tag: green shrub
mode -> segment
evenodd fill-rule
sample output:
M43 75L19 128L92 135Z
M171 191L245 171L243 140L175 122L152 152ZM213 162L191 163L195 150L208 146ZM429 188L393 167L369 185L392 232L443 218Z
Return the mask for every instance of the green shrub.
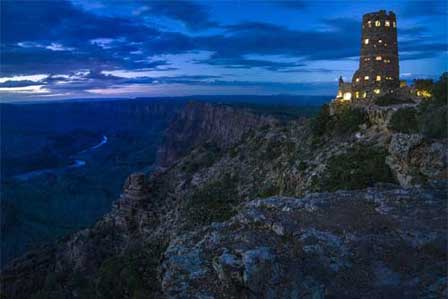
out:
M302 161L300 161L298 166L298 170L302 171L306 170L308 166L306 162Z
M336 133L341 134L352 133L358 130L360 125L368 122L367 114L364 109L355 107L345 106L338 110L336 114L335 113L334 129Z
M318 114L315 118L313 118L311 126L312 126L312 131L314 136L321 136L325 134L328 130L328 125L331 119L329 106L328 104L324 104L321 108L320 112Z
M389 168L385 162L386 153L385 149L373 148L366 146L355 146L350 152L332 157L327 165L327 171L325 176L320 183L321 189L326 191L349 190L360 189L371 186L375 183L379 182L388 183L394 183L395 181Z
M420 130L418 130L417 111L413 108L403 108L397 111L392 115L388 128L396 132L411 134L412 133L416 133Z
M159 242L155 242L150 245L133 251L125 253L123 256L118 256L110 258L103 262L97 274L96 289L97 298L147 298L148 294L154 294L160 291L160 283L158 276L157 269L160 263L160 257L166 248L166 244Z
M448 107L447 100L448 78L448 73L444 73L439 80L434 84L433 93L433 98L422 102L419 106L418 119L418 124L420 132L425 136L431 138L448 138Z
M426 103L419 106L418 120L418 124L420 132L425 136L431 138L448 138L448 104L430 103Z
M237 212L233 209L239 202L236 187L237 189L237 178L232 178L229 174L225 174L222 179L211 183L198 190L189 198L184 207L184 212L192 225L206 225L215 222L221 222L229 219Z

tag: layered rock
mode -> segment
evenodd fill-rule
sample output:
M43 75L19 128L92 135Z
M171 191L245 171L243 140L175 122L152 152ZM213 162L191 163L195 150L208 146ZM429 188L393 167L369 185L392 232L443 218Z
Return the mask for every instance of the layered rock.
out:
M240 141L244 134L253 129L278 122L272 117L254 114L246 110L224 105L204 103L190 102L185 107L178 115L166 131L164 143L160 148L158 152L158 162L160 166L164 167L168 166L181 157L188 153L193 147L206 142L211 142L224 149L236 144Z

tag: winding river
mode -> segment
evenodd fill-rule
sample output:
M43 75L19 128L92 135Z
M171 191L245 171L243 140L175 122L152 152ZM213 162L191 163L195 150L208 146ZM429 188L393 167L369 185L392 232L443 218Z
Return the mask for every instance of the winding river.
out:
M75 159L72 163L67 166L58 168L53 168L41 169L35 170L17 175L14 178L18 180L25 181L31 178L45 174L49 174L54 173L61 172L65 170L77 168L85 166L87 162L83 160ZM103 135L101 141L97 144L93 146L83 150L72 156L72 157L81 154L95 150L101 147L106 144L107 144L108 140L107 136Z

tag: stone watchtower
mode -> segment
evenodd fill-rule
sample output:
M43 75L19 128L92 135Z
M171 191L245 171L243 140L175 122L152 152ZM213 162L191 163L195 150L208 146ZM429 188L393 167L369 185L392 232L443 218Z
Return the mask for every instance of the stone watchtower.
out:
M361 46L359 65L359 69L354 73L352 81L352 101L367 99L386 93L391 92L400 86L399 75L399 64L397 40L397 32L396 17L393 12L386 13L385 9L378 12L370 13L363 15L362 25Z

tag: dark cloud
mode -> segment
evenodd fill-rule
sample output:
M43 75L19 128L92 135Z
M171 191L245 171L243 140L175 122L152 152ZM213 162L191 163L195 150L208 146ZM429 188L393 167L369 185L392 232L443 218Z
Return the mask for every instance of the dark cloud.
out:
M183 1L141 1L150 8L142 14L149 14L159 16L164 16L181 22L185 24L189 29L196 30L200 30L207 29L211 27L215 27L219 24L210 20L208 13L204 7L194 2L185 0Z
M0 83L0 88L9 88L24 87L33 86L40 85L34 81L26 80L22 80L18 81L14 80L10 80Z
M448 11L448 5L446 1L442 0L431 1L431 0L419 1L407 1L404 7L403 11L401 15L405 17L413 17L430 16L428 17L435 16L440 16L447 15Z

